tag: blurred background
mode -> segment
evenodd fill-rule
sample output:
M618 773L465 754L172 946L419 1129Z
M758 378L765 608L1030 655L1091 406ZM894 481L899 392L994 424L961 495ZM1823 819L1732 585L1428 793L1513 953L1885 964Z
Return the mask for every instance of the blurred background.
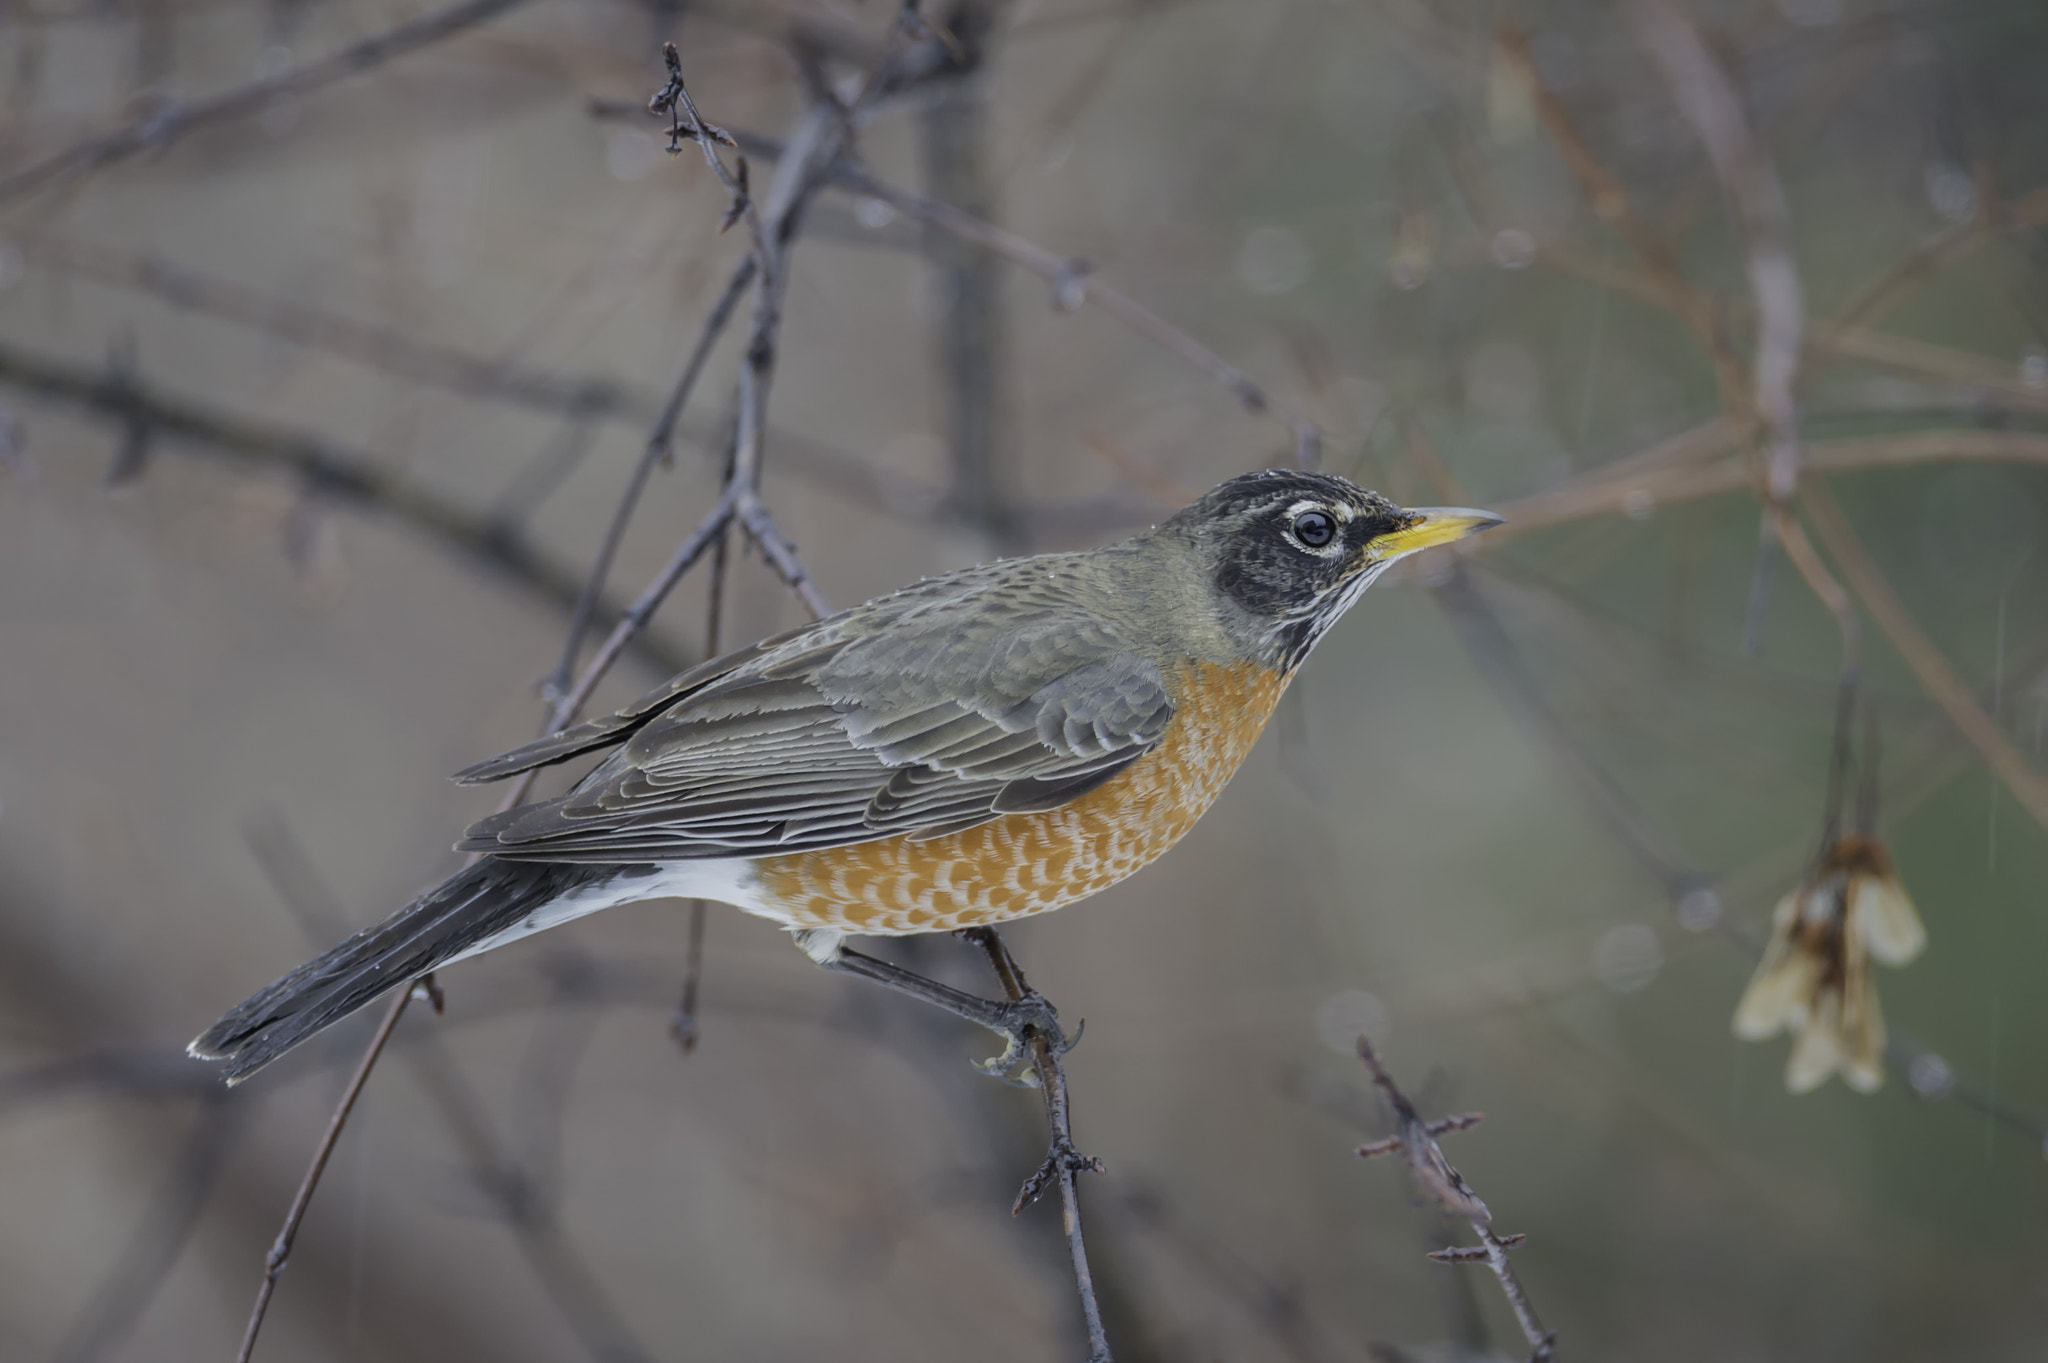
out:
M834 604L997 554L1087 546L1142 527L1222 477L1307 456L1406 501L1495 507L1509 528L1384 581L1325 642L1242 774L1179 850L1102 897L1006 934L1032 979L1087 1036L1068 1058L1090 1246L1119 1359L1447 1360L1529 1354L1486 1270L1423 1258L1471 1235L1419 1201L1398 1163L1350 1154L1392 1128L1352 1050L1364 1030L1427 1113L1483 1109L1484 1125L1448 1138L1566 1359L2040 1359L2048 1333L2048 990L2048 762L2048 10L2017 0L1422 4L1421 0L930 0L931 29L899 31L889 1L16 0L0 23L0 1357L62 1360L231 1358L282 1214L375 1019L359 1016L230 1094L180 1048L227 1005L455 867L450 841L497 799L444 774L533 735L577 593L704 319L749 248L696 147L672 159L647 102L673 40L704 116L740 135L763 194L778 145L889 62L855 118L846 160L1042 247L1041 274L924 220L904 195L825 187L792 244L762 495ZM690 911L667 900L613 911L444 972L446 1015L412 1008L341 1139L281 1283L257 1356L281 1359L1064 1359L1086 1351L1055 1204L1006 1214L1046 1140L1039 1098L973 1073L992 1038L811 966L770 924L712 907L692 1052L672 1038ZM1737 1042L1729 1022L1771 924L1821 840L1846 616L1882 744L1877 825L1927 926L1925 954L1874 976L1893 1035L1882 1089L1786 1092L1786 1040ZM716 499L748 314L743 304L651 476L607 578L600 633ZM706 651L703 571L682 582L595 698L609 709ZM718 626L729 645L802 621L805 609L736 538ZM884 949L967 987L991 988L967 946L943 938ZM1762 534L1768 463L1799 475ZM1258 384L1246 403L1195 344Z

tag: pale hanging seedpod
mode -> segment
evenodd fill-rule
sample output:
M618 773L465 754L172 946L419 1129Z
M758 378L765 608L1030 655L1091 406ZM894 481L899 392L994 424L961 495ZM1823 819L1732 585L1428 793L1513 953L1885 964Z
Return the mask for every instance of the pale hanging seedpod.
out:
M1743 1040L1763 1040L1787 1030L1795 1036L1784 1079L1790 1093L1811 1092L1838 1070L1850 1086L1867 1094L1882 1085L1885 1029L1870 968L1872 958L1892 966L1904 965L1925 949L1926 933L1882 843L1853 833L1834 841L1805 880L1777 904L1771 941L1733 1016L1734 1033Z

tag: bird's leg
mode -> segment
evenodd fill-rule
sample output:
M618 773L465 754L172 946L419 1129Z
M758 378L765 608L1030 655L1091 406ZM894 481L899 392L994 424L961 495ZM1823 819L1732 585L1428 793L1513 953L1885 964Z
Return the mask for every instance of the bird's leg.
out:
M1030 986L1018 964L994 928L984 926L958 930L954 936L981 948L1014 1007L1027 1010L1043 1010L1045 1023L1033 1025L1050 1045L1050 1061L1056 1070L1058 1058L1065 1055L1080 1039L1085 1029L1085 1020L1077 1026L1073 1038L1065 1038L1058 1026L1056 1013L1049 1001ZM1030 1037L1021 1031L1006 1033L1007 1048L1003 1056L993 1063L1007 1068L1017 1066L1023 1059ZM1026 1086L1039 1086L1041 1070L1035 1067L1019 1081Z
M1022 1186L1012 1207L1013 1216L1035 1202L1049 1187L1060 1186L1070 1222L1071 1233L1078 1238L1078 1210L1073 1176L1081 1172L1106 1173L1100 1160L1081 1154L1073 1142L1065 1076L1058 1058L1074 1043L1063 1043L1056 1032L1043 1034L1046 1046L1029 1045L1034 1077L1043 1089L1051 1138L1047 1157ZM1044 1000L1029 985L1016 961L993 927L979 927L959 931L956 935L983 950L1005 991L1014 1000ZM1082 1029L1077 1027L1076 1042Z
M796 932L797 944L823 968L864 978L920 1000L993 1031L1005 1039L1005 1050L998 1057L976 1064L983 1072L1007 1079L1025 1058L1031 1032L1043 1035L1061 1055L1079 1038L1067 1039L1061 1030L1055 1009L1043 997L1020 983L1017 998L993 1001L950 986L882 960L845 948L842 934L822 929ZM1035 1081L1029 1075L1022 1082L1029 1086Z

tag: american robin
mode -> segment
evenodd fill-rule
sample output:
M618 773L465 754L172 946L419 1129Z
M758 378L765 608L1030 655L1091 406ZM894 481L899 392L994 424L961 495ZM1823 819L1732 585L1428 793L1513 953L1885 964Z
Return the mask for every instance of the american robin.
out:
M694 667L621 711L534 742L456 774L461 783L484 783L607 748L611 752L565 794L482 819L457 846L481 857L394 914L285 976L224 1016L188 1047L237 1081L381 994L450 963L615 904L665 896L721 900L785 925L817 962L922 995L1011 1037L1029 1017L844 948L846 935L928 933L995 924L1072 904L1127 877L1171 848L1209 807L1250 750L1295 672L1328 629L1394 560L1499 522L1490 513L1461 509L1406 510L1335 475L1269 471L1228 480L1152 530L1096 550L999 561L927 580Z

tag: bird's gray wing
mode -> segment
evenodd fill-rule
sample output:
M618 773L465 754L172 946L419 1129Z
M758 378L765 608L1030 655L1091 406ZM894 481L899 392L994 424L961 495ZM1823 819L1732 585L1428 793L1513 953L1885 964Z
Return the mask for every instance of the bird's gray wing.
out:
M810 624L779 634L692 667L613 714L599 717L546 736L456 772L453 779L464 786L489 783L536 768L555 764L620 742L664 708L770 654L787 651L783 646L819 632L819 624Z
M577 740L579 752L624 737L621 745L568 794L483 820L459 846L511 859L620 862L759 855L855 843L892 835L937 836L1005 813L1054 808L1094 788L1160 742L1174 709L1160 671L1094 612L1055 589L1027 593L992 621L972 600L934 592L891 616L835 617L725 669L635 711L614 730ZM515 753L497 763L538 764Z

